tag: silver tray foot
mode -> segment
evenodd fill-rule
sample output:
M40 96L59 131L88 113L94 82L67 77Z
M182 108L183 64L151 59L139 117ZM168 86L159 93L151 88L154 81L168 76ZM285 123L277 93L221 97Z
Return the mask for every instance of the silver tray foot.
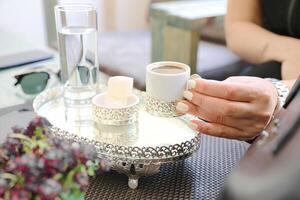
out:
M119 173L123 173L127 175L128 177L128 184L129 188L134 189L136 189L138 186L138 182L139 178L143 176L147 176L152 175L159 172L159 167L160 169L161 164L148 164L136 163L134 164L130 162L123 161L118 161L114 164L117 164L112 168L115 170L119 172Z
M129 176L128 184L129 188L134 189L136 189L138 186L138 178L130 178Z

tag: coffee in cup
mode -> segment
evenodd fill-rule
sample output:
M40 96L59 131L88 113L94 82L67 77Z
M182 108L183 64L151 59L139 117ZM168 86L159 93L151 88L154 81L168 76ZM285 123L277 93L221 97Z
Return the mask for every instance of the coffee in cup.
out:
M175 66L170 66L166 65L168 66L162 66L155 68L152 69L153 72L164 74L175 74L182 73L186 71L186 69Z

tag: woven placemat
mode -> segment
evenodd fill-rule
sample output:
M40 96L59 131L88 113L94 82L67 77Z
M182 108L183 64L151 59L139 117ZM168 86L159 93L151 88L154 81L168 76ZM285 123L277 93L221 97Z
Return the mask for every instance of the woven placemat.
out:
M243 142L212 137L203 135L200 148L192 157L180 162L166 164L162 166L159 173L148 177L140 178L138 188L135 190L130 189L127 184L128 180L127 176L113 171L106 173L91 180L90 185L86 194L85 199L91 200L118 199L126 200L129 199L156 199L160 200L167 199L201 199L205 200L216 199L225 182L225 179L233 168L244 154L249 145L247 143Z

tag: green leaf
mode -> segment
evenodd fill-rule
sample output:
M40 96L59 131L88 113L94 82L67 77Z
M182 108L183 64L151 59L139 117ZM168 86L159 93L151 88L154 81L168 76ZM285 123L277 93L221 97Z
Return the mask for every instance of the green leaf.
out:
M87 173L90 177L91 176L95 176L95 170L93 166L90 166L89 168L88 166Z
M58 181L59 180L64 176L60 173L59 173L55 175L54 174L53 179Z
M81 190L76 190L76 191L68 193L64 193L60 195L61 200L84 200L85 192L79 191Z
M36 196L34 196L34 200L40 200L40 197Z
M63 187L64 189L68 189L68 188L70 189L76 187L75 183L74 182L74 175L81 170L82 166L80 165L79 165L73 169L68 173L64 182Z
M9 191L6 191L4 195L4 200L10 200L10 195Z
M65 189L71 188L74 183L73 184L73 179L76 172L73 170L71 170L67 175L67 176L64 182L63 187Z
M29 141L30 143L31 139L31 138L25 135L16 133L13 133L8 136L8 137L22 140Z
M10 188L16 185L17 184L19 179L18 176L10 173L4 173L0 174L0 176L1 178L9 180L9 186Z
M35 132L34 130L34 135L37 137L38 136L42 137L43 133L43 128L41 127L36 127Z
M85 165L81 164L79 166L79 172L86 173L87 171Z
M17 178L16 184L24 185L25 181L25 177L23 176L21 172L18 172L16 176Z
M8 179L14 182L18 181L17 180L17 176L13 174L9 173L2 173L1 175L0 173L0 177L5 178L3 179Z

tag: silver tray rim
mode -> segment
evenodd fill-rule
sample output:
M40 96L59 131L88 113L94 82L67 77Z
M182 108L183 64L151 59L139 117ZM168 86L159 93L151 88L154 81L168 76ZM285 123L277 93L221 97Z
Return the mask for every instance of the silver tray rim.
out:
M179 144L173 144L168 146L146 147L129 146L117 145L111 144L98 141L74 134L53 125L51 125L47 128L49 128L51 136L57 137L63 139L73 142L77 142L84 143L94 146L98 154L105 157L118 161L129 161L132 163L146 163L144 164L165 163L180 160L188 157L198 150L200 146L201 140L201 135L199 134L192 139L188 141L184 141ZM63 92L63 87L55 87L46 90L41 93L34 98L33 103L33 108L36 113L38 113L38 109L48 102L56 98L60 98ZM146 93L135 89L133 92L143 98ZM100 91L104 91L106 87L105 85L100 85ZM140 102L143 103L143 100Z

